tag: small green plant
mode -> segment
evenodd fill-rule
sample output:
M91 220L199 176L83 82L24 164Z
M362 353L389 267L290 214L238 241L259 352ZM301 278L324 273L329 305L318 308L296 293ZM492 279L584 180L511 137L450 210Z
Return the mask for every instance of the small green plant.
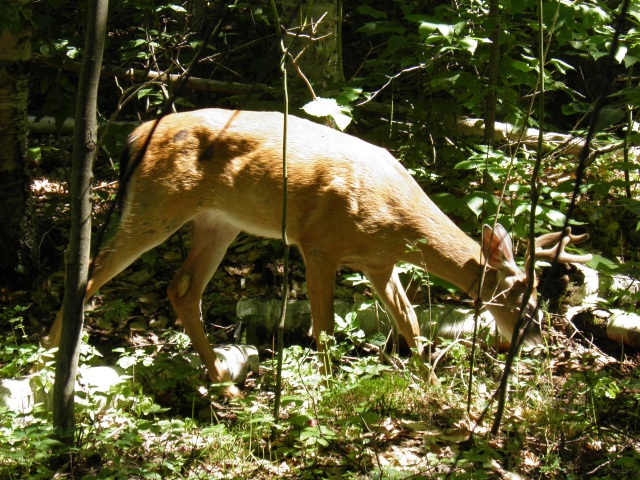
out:
M40 361L42 355L42 351L39 346L30 342L25 331L23 315L30 307L17 306L13 307L4 307L0 315L0 325L10 325L11 332L0 345L0 378L14 378L18 376L26 374L29 368Z
M121 299L114 299L95 309L95 313L100 315L96 321L100 327L106 330L111 330L126 323L127 320L131 317L131 313L135 306L135 304L131 302L127 302Z

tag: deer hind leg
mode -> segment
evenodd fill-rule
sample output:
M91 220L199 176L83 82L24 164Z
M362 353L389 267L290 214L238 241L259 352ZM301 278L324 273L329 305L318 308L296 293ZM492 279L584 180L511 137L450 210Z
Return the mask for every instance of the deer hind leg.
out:
M411 349L415 349L418 355L422 360L426 360L424 349L420 341L417 339L420 335L420 331L416 314L407 297L401 284L396 271L393 269L373 272L365 272L373 287L394 320L399 331L404 337Z
M206 212L195 217L192 244L190 251L185 262L174 278L168 289L168 294L175 311L194 347L206 368L211 381L215 383L231 381L229 373L220 363L214 353L203 328L201 309L201 297L206 286L218 267L229 245L238 234L240 230L219 219L214 214ZM236 386L228 386L222 391L223 395L232 398L242 396Z
M142 254L160 244L182 224L180 222L174 230L166 230L157 225L152 225L147 218L144 223L139 221L139 217L135 215L129 215L123 220L109 245L100 250L92 270L92 276L88 281L85 296L85 302L89 300L98 289L130 265ZM63 309L61 308L58 312L54 323L47 336L41 339L41 345L48 350L59 345L62 325ZM145 229L139 228L141 223L145 225Z
M305 260L307 287L311 310L313 325L313 332L320 361L320 373L325 375L331 372L326 343L321 340L323 332L330 336L334 334L334 298L335 278L338 262L328 258L323 253L309 252L302 251Z

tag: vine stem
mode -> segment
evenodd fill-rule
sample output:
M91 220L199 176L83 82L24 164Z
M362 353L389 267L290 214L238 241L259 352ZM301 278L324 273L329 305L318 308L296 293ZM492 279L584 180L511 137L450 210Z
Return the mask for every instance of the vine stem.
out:
M289 255L290 245L288 241L286 223L288 204L288 182L287 159L287 143L289 107L287 73L285 62L289 51L285 46L282 34L282 29L275 1L271 0L270 3L276 23L277 32L282 53L280 67L283 74L283 87L284 107L283 130L282 161L283 172L282 177L283 182L282 203L282 228L281 232L283 247L283 266L282 301L281 312L277 332L277 355L276 378L274 405L274 417L276 422L279 422L282 392L282 376L284 345L284 334L289 288Z

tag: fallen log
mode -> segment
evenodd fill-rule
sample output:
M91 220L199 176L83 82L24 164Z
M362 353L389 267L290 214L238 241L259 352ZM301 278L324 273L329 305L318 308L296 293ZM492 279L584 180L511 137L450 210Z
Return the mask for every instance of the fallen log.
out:
M523 129L504 122L495 122L495 138L500 141L534 146L537 145L540 130L533 128L527 128ZM543 136L543 143L545 150L554 149L562 149L564 153L577 155L584 148L585 138L569 134L553 132L545 132ZM485 128L485 121L479 118L460 117L449 123L448 127L465 136L472 136L483 137ZM622 149L624 145L622 141L618 141L599 148L593 148L590 154L590 159L602 154L615 152ZM628 149L630 156L636 157L640 156L640 147L635 146Z
M507 123L501 122L495 122L495 138L500 141L515 142L519 140L525 145L537 144L540 133L538 129L532 128L527 128L523 129ZM566 145L566 153L578 153L583 147L586 139L567 134L551 132L543 133L543 143L550 144L557 146ZM451 127L461 134L468 136L477 136L482 137L485 129L485 123L483 119L477 118L459 117Z

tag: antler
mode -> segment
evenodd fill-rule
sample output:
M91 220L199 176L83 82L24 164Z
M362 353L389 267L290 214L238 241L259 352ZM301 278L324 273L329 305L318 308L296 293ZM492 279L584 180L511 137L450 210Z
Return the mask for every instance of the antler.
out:
M563 232L556 232L543 235L539 237L535 240L535 258L553 261L557 258L557 261L563 263L585 263L593 259L591 254L580 255L569 253L565 251L565 247L570 244L578 244L583 242L590 238L588 234L575 235L571 233L571 227L567 227ZM528 267L531 255L530 256L530 248L525 258L525 271L528 272ZM543 248L549 245L554 245L546 249Z

